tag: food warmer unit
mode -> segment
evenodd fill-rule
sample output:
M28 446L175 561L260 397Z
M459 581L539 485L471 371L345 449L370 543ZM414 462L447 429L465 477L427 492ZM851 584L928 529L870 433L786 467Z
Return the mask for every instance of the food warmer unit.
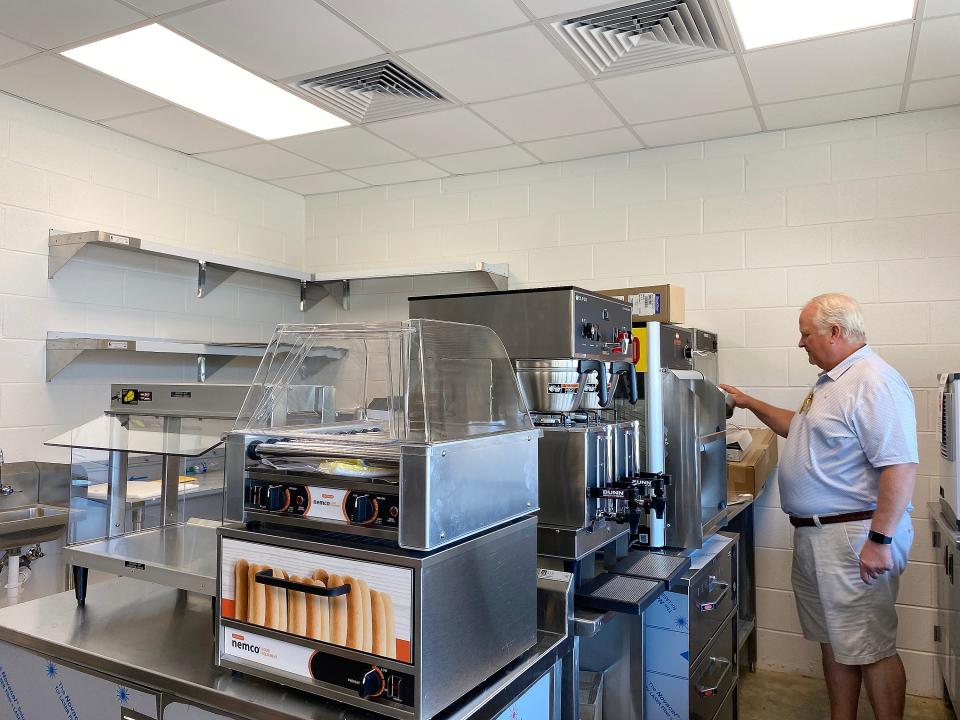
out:
M248 388L240 385L184 384L133 384L113 384L109 409L101 416L46 442L49 446L71 447L70 522L64 556L73 569L73 581L78 603L85 604L88 569L133 577L211 596L215 594L216 562L216 526L221 525L224 467L223 435L232 428Z
M217 664L395 718L427 720L472 690L534 645L537 635L536 523L538 430L532 423L501 341L488 327L423 320L355 325L282 325L277 328L233 432L227 436L226 519L234 523L220 528ZM326 423L288 411L305 387L327 387L333 413Z

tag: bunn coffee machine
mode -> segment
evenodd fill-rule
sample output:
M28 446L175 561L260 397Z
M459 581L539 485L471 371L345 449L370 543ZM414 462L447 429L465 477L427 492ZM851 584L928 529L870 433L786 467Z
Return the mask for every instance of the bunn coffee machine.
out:
M650 468L644 449L650 444L641 421L647 414L638 410L629 419L617 415L619 403L640 409L648 402L649 392L637 382L635 364L640 347L632 334L630 305L577 287L548 288L410 298L410 315L491 326L503 341L536 426L543 430L539 453L538 565L543 573L571 573L576 589L575 645L567 668L572 690L564 695L565 717L576 718L580 701L577 690L579 670L604 671L603 716L611 719L639 720L643 705L643 611L690 564L688 559L675 553L649 552L649 547L663 544L670 513L667 492L673 480L659 468ZM641 541L647 550L630 549Z

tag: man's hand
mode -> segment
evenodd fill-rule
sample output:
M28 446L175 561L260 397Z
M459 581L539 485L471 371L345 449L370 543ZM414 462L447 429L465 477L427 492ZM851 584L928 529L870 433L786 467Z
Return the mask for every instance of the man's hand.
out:
M736 407L741 408L747 407L750 396L733 386L724 384L721 384L717 386L729 395L732 399Z
M729 395L736 407L750 410L762 422L782 438L787 436L794 412L773 406L747 394L732 385L721 384L717 386Z
M867 540L860 553L860 576L864 583L871 585L883 574L894 570L891 545L884 545Z

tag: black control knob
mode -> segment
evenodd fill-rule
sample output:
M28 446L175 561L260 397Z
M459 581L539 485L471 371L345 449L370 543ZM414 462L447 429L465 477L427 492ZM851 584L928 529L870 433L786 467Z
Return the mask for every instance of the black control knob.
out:
M683 357L686 359L692 359L693 355L692 346L686 345L683 349Z
M359 494L354 497L354 521L360 523L365 523L371 520L375 517L376 511L374 500L369 495L363 494Z
M360 697L366 699L378 696L384 692L386 686L384 677L379 668L373 667L371 670L367 671L360 682L359 693Z
M280 485L269 485L262 497L263 507L268 511L275 512L281 510L285 504L284 488Z

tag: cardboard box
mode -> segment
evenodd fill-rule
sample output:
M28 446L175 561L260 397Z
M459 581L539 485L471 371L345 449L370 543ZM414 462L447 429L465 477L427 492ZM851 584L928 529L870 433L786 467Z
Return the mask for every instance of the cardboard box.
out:
M676 323L683 323L685 314L685 294L683 286L669 284L616 289L600 291L601 293L625 301L633 306L632 318L633 322L645 322L652 321Z
M777 436L769 429L752 429L750 431L753 438L750 448L739 462L727 462L728 474L728 491L734 493L749 493L755 496L759 495L778 461L778 451Z

